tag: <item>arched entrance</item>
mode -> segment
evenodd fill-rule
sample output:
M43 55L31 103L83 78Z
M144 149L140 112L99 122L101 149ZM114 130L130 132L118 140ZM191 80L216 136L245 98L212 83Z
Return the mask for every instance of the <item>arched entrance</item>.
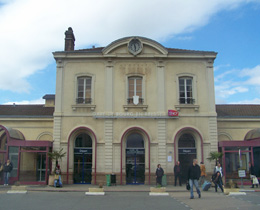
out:
M135 132L127 136L126 143L126 184L144 184L145 180L145 153L144 142L143 138L141 134Z
M194 136L190 133L183 133L180 137L178 143L178 158L181 164L182 182L186 182L187 178L188 170L189 167L192 163L193 159L197 158L197 155L196 144Z
M120 183L123 184L150 184L150 138L148 134L143 128L137 127L131 127L124 132L121 138L121 155L120 178ZM132 164L134 160L135 161L139 164L135 167L136 175L132 175L132 177L137 175L136 179L132 179L132 181L130 181L129 173L131 173L131 171L126 173L126 167L129 171L130 165L126 166L128 162ZM140 168L140 171L138 171L138 168ZM128 179L126 179L126 176L128 176ZM144 178L140 178L138 177L143 177L144 175Z
M74 144L74 167L73 178L74 184L91 184L92 178L92 140L90 136L86 133L80 133L76 138Z
M92 156L91 154L92 160L92 166L91 173L93 177L91 178L91 182L92 184L96 184L96 171L97 151L97 139L95 133L90 128L83 126L75 129L71 132L68 139L67 156L67 178L66 183L71 184L73 184L75 180L74 179L74 173L75 161L78 165L80 162L82 166L81 160L74 160L74 148L79 149L76 153L80 153L77 155L88 153L90 152L90 147L87 147L90 145L89 140L90 138L91 140L91 146ZM83 139L83 141L80 140L76 141L78 139ZM80 172L80 167L76 169L79 169L79 174ZM88 164L88 168L89 166L91 164ZM86 159L84 159L84 163ZM84 151L82 150L87 149Z

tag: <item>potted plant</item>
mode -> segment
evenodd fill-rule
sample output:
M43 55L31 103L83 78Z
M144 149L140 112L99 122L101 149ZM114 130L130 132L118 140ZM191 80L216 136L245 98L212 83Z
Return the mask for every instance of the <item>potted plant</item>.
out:
M217 162L218 163L220 158L222 157L222 153L220 152L210 152L209 157L207 158L209 161L213 161L214 160L217 166Z
M48 152L48 156L50 159L51 160L55 160L55 167L58 165L60 164L58 163L60 159L61 160L66 154L66 152L63 152L63 148L62 148L58 151L55 150L51 152ZM54 174L55 168L54 169L53 171L49 176L49 185L52 185L53 187L54 181Z

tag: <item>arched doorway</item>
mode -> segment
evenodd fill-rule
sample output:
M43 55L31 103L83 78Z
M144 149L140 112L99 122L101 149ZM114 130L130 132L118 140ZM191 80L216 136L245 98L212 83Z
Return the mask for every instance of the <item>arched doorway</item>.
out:
M186 182L187 180L188 169L189 167L192 163L193 159L197 158L197 155L196 144L194 136L190 133L183 133L180 137L178 143L178 150L179 158L178 158L181 164L182 182Z
M77 135L74 143L74 165L73 178L74 184L91 184L92 178L92 138L86 133L79 133L81 134Z
M145 153L144 140L142 135L138 133L135 132L128 135L126 139L126 167L126 184L144 184L145 180Z

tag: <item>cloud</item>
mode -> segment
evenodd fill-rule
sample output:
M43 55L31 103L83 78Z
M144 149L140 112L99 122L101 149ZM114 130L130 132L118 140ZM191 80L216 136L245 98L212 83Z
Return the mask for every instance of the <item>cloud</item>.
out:
M229 103L231 104L260 104L260 98L254 98L256 99L249 100L245 100L234 102Z
M228 70L223 73L220 73L215 76L215 88L216 102L218 103L222 103L231 96L234 96L239 94L246 93L248 97L252 96L251 92L252 93L259 92L260 94L260 65L258 65L252 68L238 69L236 69ZM241 104L255 104L260 103L258 98L254 98L256 99L249 100L245 100L236 102L232 102L232 104L236 103Z
M0 61L1 65L0 72L0 90L10 90L16 92L29 92L33 89L28 81L28 77L43 69L49 64L53 62L53 58L51 52L63 50L64 46L64 32L70 25L75 32L76 42L76 49L85 48L94 44L98 46L104 46L117 39L125 36L138 35L154 39L158 41L184 33L190 32L207 24L212 16L223 10L233 9L252 1L236 0L188 0L184 1L176 0L145 0L139 1L136 4L129 0L122 1L120 0L100 0L96 1L88 0L74 0L73 2L66 0L1 0L0 13L0 27L2 32L0 34Z
M235 94L248 92L249 89L247 87L243 86L238 86L234 85L237 83L226 82L225 84L220 85L216 85L215 88L216 96L220 98L227 98Z
M4 104L8 105L13 104L45 104L45 100L41 98L39 99L38 99L30 101L25 100L21 101L16 101L4 103Z
M260 86L260 65L257 66L251 69L247 68L242 70L240 74L240 77L245 77L248 79L245 82L245 84L250 85L255 85Z

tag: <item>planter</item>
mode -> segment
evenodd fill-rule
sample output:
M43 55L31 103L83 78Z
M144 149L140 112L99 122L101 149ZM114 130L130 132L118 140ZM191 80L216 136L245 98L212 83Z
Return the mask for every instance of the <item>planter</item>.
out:
M150 187L150 192L152 192L161 193L166 192L166 188L164 187L157 188L155 187Z
M89 188L89 192L104 192L104 188Z
M49 175L48 185L50 186L54 186L54 175Z
M241 190L238 188L224 188L224 194L227 195L232 192L238 192Z

